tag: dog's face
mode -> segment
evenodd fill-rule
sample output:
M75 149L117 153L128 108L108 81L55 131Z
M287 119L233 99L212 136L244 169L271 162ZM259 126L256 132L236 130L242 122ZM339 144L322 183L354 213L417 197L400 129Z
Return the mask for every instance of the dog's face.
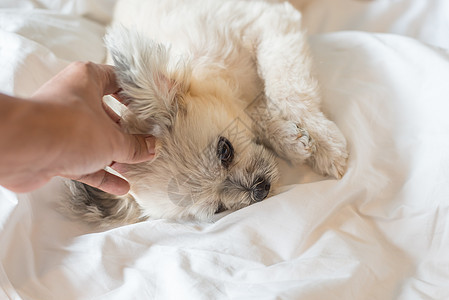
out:
M267 197L278 177L274 154L256 142L256 138L248 126L250 119L240 113L240 109L225 95L212 96L208 94L204 95L200 94L187 93L182 96L183 103L177 105L178 111L175 115L172 123L165 131L158 128L153 132L158 136L157 156L153 162L130 166L126 175L131 183L134 196L141 206L151 214L169 217L193 216L198 219L209 219L215 213L225 210L235 210L263 200ZM133 115L137 120L129 121L139 123L139 116Z
M215 213L225 210L236 210L267 198L278 176L274 154L258 142L251 129L252 121L244 112L245 105L236 97L223 78L208 78L197 73L184 63L173 64L170 60L168 51L158 44L133 40L135 50L129 53L130 46L117 50L110 47L122 89L121 95L128 103L128 113L123 116L124 123L130 132L150 134L157 136L156 157L153 161L129 166L125 175L131 183L132 194L148 216L176 218L189 216L199 219L210 219Z

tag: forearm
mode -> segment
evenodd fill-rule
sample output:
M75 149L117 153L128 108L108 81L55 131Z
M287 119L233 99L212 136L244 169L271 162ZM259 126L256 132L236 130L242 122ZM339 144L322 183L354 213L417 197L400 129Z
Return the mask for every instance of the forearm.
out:
M0 184L6 186L10 185L17 181L17 178L27 178L33 176L41 176L44 181L55 175L53 171L49 166L59 150L57 146L57 141L61 124L53 124L56 116L61 114L56 105L50 105L0 94ZM37 177L32 181L39 181Z

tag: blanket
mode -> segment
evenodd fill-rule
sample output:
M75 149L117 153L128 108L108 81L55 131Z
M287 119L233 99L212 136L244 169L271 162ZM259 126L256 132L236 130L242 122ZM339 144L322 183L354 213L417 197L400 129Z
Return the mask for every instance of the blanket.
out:
M317 74L323 93L323 110L339 127L347 139L350 153L347 174L340 180L318 176L306 166L293 167L280 160L282 189L280 193L261 202L223 216L212 223L182 222L160 219L104 230L97 229L59 213L57 207L64 195L64 187L58 177L39 190L26 194L16 194L0 187L0 299L383 299L449 299L449 125L449 21L449 2L444 0L383 0L367 1L345 0L292 1L303 10L304 24L308 31ZM112 13L113 0L40 0L3 0L0 6L0 92L26 97L70 62L76 60L105 61L105 50L102 39Z

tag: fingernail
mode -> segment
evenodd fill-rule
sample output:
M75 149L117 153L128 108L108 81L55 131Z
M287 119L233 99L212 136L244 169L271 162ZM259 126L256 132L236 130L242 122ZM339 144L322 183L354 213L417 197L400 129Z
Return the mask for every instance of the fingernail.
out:
M149 154L154 155L156 154L155 147L156 149L156 141L155 137L152 136L150 137L145 138L145 140Z

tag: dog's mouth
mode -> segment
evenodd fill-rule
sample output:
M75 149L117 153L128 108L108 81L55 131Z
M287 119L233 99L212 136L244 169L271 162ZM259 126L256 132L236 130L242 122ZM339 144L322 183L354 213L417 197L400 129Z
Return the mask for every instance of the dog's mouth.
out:
M220 202L215 212L215 214L218 214L223 212L227 210L227 208L223 205L224 204Z
M226 206L222 201L219 201L216 207L214 214L218 214L228 210L236 210L244 207L261 201L267 198L271 190L271 180L266 178L265 176L258 176L254 181L251 187L238 186L241 192L244 190L244 195L241 195L242 199L236 203L231 202L231 205Z

